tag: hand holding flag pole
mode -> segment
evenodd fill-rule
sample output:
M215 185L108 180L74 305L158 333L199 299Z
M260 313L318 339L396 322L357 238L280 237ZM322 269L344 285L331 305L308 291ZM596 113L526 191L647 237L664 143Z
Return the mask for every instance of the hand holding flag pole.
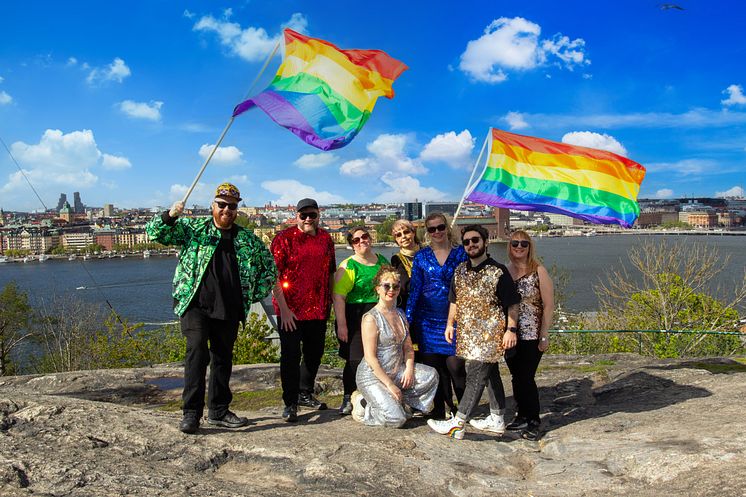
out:
M186 206L186 202L202 175L210 161L220 145L235 119L235 115L232 115L217 141L207 157L193 182L187 191L182 201ZM280 38L252 83L242 101L246 100L253 90L256 84L268 66L269 63L276 54L281 42L282 38Z

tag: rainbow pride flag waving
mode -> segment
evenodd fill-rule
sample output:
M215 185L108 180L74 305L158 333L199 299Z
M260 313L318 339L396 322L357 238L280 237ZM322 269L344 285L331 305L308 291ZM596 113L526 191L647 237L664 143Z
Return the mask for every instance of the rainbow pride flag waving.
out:
M269 87L257 95L237 105L234 110L234 117L257 105L278 124L288 129L309 144L324 151L343 147L353 139L367 121L379 96L393 98L392 83L407 69L406 65L379 50L342 50L327 41L308 37L289 29L284 29L285 51L283 62Z
M642 165L614 153L510 133L492 128L488 156L482 176L468 190L467 199L478 203L517 210L535 211L559 213L599 224L618 224L629 229L640 214L636 198L646 171Z

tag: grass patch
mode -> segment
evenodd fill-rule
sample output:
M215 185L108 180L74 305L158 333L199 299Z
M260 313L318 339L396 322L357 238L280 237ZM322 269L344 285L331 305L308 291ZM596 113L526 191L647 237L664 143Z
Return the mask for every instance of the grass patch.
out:
M732 362L728 363L693 362L684 364L686 365L683 366L695 369L703 369L715 374L723 374L742 373L746 372L746 360L742 359L737 359Z

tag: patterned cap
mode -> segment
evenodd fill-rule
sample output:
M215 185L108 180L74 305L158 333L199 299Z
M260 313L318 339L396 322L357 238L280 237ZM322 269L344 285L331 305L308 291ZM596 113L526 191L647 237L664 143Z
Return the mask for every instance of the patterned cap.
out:
M215 197L234 197L237 201L241 201L240 192L238 188L234 185L226 182L219 185L216 190Z

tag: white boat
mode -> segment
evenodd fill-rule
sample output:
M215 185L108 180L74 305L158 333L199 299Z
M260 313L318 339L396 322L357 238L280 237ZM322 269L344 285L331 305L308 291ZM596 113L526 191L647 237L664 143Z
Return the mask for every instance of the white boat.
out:
M30 261L31 260L29 256L25 256L22 260L23 263L26 263Z
M47 261L45 260L49 259L49 256L45 254L43 254L38 257L39 261L42 262Z
M149 258L151 255L150 251L148 250L144 250L143 253L143 258Z
M76 259L76 255L75 254L71 254L68 258L69 261L72 261Z
M0 256L0 263L6 263L8 259L4 256Z

